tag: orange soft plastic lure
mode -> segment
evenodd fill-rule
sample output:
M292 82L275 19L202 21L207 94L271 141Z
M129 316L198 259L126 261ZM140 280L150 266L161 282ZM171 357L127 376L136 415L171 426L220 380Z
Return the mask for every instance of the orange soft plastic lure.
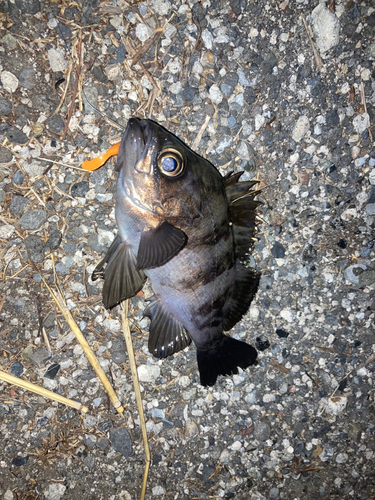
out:
M111 147L103 154L91 160L86 160L82 165L83 170L92 171L96 170L99 168L104 165L109 158L118 154L119 149L121 142L118 142Z

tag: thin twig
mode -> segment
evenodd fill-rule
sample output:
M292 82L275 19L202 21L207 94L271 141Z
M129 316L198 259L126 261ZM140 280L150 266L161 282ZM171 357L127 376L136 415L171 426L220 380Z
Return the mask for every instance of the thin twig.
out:
M140 500L144 500L145 496L148 475L151 459L148 443L147 433L143 409L142 398L140 390L133 348L128 318L128 299L122 303L122 322L124 335L129 358L129 362L131 370L137 405L140 421L145 452L146 460L141 493Z
M206 115L206 116L205 120L198 133L191 147L191 148L194 152L198 147L205 131L211 118L209 115Z

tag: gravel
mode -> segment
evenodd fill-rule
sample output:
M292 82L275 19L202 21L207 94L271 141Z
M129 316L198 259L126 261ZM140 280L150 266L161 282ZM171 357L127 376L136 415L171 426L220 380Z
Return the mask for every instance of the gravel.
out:
M0 420L1 468L0 499L139 498L145 460L139 421L118 308L106 312L101 303L102 280L92 281L90 276L117 233L114 217L115 161L92 173L68 168L100 154L120 139L130 115L154 118L191 145L202 130L197 152L215 164L222 173L244 170L243 179L258 178L262 188L258 240L248 262L262 272L259 290L246 317L229 333L258 347L259 364L230 378L220 377L214 388L201 388L193 346L160 362L151 356L147 347L149 320L142 315L152 291L148 285L130 301L130 322L152 459L147 496L166 499L217 498L244 500L319 498L368 500L374 492L374 350L375 230L374 69L375 59L374 12L369 2L291 2L251 1L212 2L149 0L141 3L99 2L67 3L63 9L53 2L17 0L3 4L8 24L0 29L2 48L0 103L0 240L0 369L88 406L87 415L1 382ZM40 279L55 287L56 276L70 311L96 355L126 410L118 415L73 334ZM312 46L301 15L312 30Z

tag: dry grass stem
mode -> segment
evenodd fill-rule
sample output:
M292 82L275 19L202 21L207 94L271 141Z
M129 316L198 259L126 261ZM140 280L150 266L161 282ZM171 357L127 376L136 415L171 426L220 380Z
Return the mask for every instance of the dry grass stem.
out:
M87 357L109 396L113 405L121 416L124 411L124 409L109 381L104 371L100 365L95 355L79 328L65 302L62 294L58 292L56 293L51 289L42 276L42 281L50 293L54 301L55 301L64 317L85 353Z
M128 318L128 299L122 303L122 322L124 335L129 358L129 362L131 370L137 405L140 421L145 452L146 461L142 485L140 500L144 500L145 496L148 475L151 459L148 443L147 433L143 409L142 398L140 390L133 348Z
M0 380L4 381L8 383L22 388L23 389L33 392L46 398L53 400L81 411L85 413L88 413L88 408L80 403L69 399L62 396L39 386L9 374L0 370Z

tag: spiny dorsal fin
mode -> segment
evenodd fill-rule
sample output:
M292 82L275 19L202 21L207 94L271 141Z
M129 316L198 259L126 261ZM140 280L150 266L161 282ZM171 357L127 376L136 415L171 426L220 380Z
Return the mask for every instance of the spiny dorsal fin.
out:
M235 249L235 255L237 259L244 259L249 251L253 244L256 226L256 210L260 202L253 198L261 192L252 188L259 182L254 180L238 182L242 172L228 174L224 179L224 184L229 207L231 221L233 225L233 229Z

